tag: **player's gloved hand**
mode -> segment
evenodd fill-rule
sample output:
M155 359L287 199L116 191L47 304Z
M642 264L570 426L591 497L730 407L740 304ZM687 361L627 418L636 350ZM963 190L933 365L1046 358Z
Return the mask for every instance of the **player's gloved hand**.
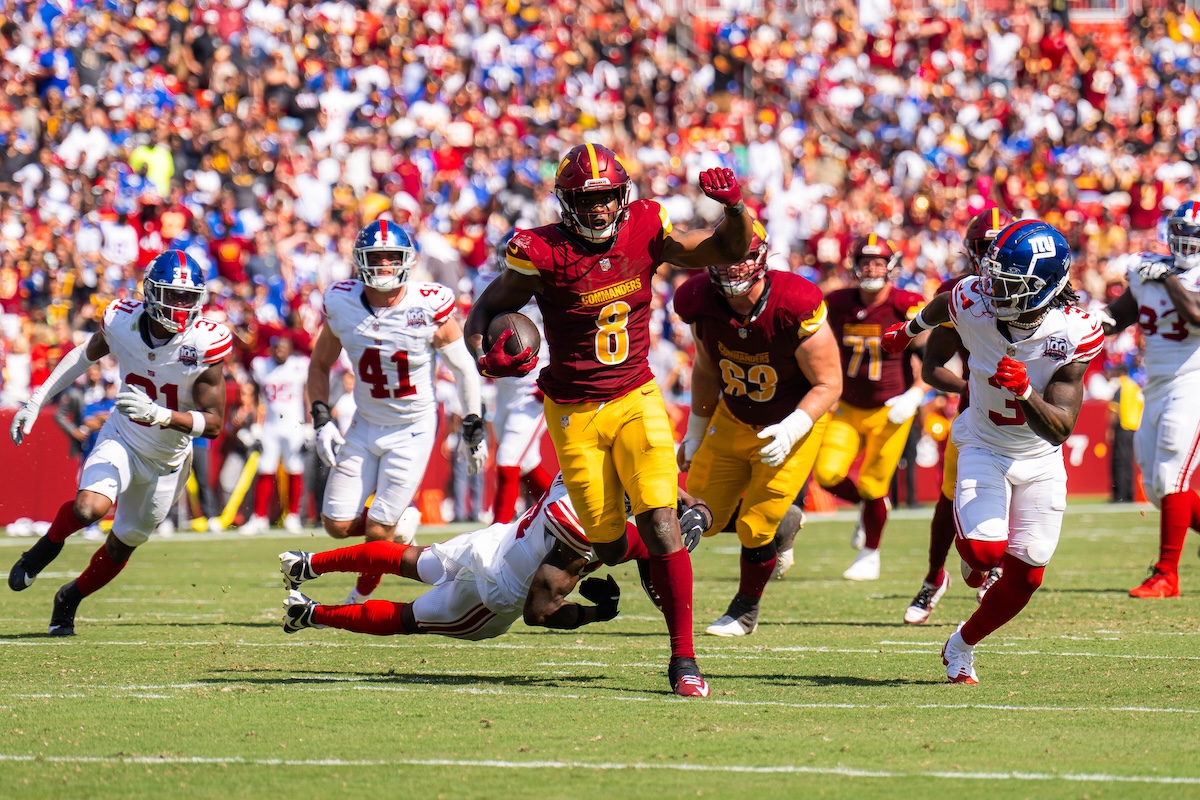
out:
M883 350L889 354L897 354L903 352L909 345L915 336L909 332L909 324L907 321L893 324L886 329L882 337L881 345Z
M468 475L476 475L483 469L487 458L487 448L484 444L484 423L478 414L470 414L462 419L461 428L460 445L467 460Z
M335 423L330 421L320 427L316 432L317 452L319 458L326 466L332 468L336 463L337 449L346 442Z
M685 435L677 451L677 463L681 471L687 471L690 467L693 458L706 434L711 418L700 416L696 414L690 414Z
M688 552L693 552L704 534L711 529L713 520L711 512L705 504L698 501L695 505L682 508L679 515L679 521L683 542Z
M888 415L888 421L893 424L901 424L914 417L921 405L924 398L924 391L916 387L912 387L905 392L889 399L885 402L885 406L889 408Z
M620 597L620 588L612 576L608 575L605 579L590 577L584 580L579 587L580 595L595 604L597 620L601 622L610 620L619 614L618 608Z
M504 352L504 345L513 334L511 329L502 332L487 352L477 360L477 367L482 375L490 378L517 377L526 375L536 367L538 359L530 347L526 347L522 352L516 355L510 355Z
M1000 361L993 376L989 381L995 385L1006 389L1019 399L1024 400L1028 399L1032 392L1025 365L1005 355Z
M170 424L172 417L171 411L151 400L145 392L136 388L122 392L117 395L115 404L118 411L133 421L164 427Z
M772 467L778 467L786 461L796 444L802 440L813 427L813 420L802 409L796 409L778 424L768 426L757 434L758 438L770 440L759 451L762 462Z
M1138 267L1138 275L1143 282L1154 281L1160 282L1174 272L1174 258L1169 256L1154 254L1143 258Z
M40 411L40 405L31 401L24 404L15 414L10 427L10 435L15 445L20 445L23 440L32 430Z
M735 207L743 203L742 191L732 170L728 168L710 168L700 173L699 181L702 192L707 196L727 207Z

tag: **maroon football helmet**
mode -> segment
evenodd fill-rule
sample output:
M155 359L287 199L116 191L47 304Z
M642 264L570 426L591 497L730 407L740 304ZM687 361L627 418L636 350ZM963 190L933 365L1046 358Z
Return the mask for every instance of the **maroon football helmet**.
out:
M631 184L627 172L614 153L606 147L589 143L575 146L564 156L557 170L555 181L555 193L561 203L563 224L573 233L590 242L597 243L606 242L615 236L627 217Z
M756 219L752 224L752 235L747 258L739 262L726 266L709 266L708 270L711 281L725 297L736 297L748 293L763 277L767 272L768 238L765 227Z
M853 273L859 282L859 286L865 290L876 292L882 290L885 284L892 279L899 265L900 254L890 241L874 233L872 233L857 240L852 248L851 257ZM886 273L880 274L866 275L863 270L863 262L869 262L876 258L883 258L887 261Z
M983 258L999 232L1014 221L1012 215L997 206L986 210L975 216L968 225L964 237L964 243L969 265L973 273L979 274Z

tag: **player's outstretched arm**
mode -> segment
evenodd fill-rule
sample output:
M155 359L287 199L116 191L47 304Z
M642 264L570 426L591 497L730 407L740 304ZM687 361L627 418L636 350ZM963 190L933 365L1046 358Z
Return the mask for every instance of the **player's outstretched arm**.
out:
M1168 295L1172 301L1177 312L1184 321L1192 325L1200 325L1200 293L1186 289L1178 274L1171 274L1163 280Z
M470 354L465 345L462 329L455 314L451 314L435 333L432 342L437 353L453 374L463 414L461 425L461 444L467 457L469 474L474 475L483 469L486 461L487 449L483 444L485 426L482 418L481 381Z
M1042 395L1028 386L1024 365L1006 357L998 367L997 376L1004 374L1001 368L1007 366L1009 372L1016 373L1026 381L1022 392L1015 392L1021 385L1011 383L1011 376L1001 383L1014 393L1023 410L1028 425L1037 435L1053 445L1062 445L1073 432L1080 410L1083 397L1083 379L1089 362L1072 362L1056 371ZM1027 393L1027 397L1022 398L1020 394Z
M519 312L535 294L542 291L542 283L539 277L520 273L512 269L506 269L481 292L471 308L463 329L468 349L477 365L488 354L484 345L484 338L489 325L495 317L508 312Z
M15 445L20 445L26 435L31 432L43 404L68 387L79 377L86 373L88 367L110 352L103 330L99 330L93 334L84 345L74 348L63 357L47 379L33 394L28 402L23 405L15 414L10 428L10 435Z
M951 321L949 310L950 292L934 296L932 301L917 313L916 317L906 322L897 323L886 330L882 338L882 346L885 352L892 354L902 352L923 332Z
M607 582L593 578L586 581L585 586L594 581L601 586L591 585L586 596L597 604L591 606L569 602L565 599L575 587L589 559L558 540L535 572L524 606L524 620L526 625L568 630L595 622L610 620L618 614L619 590L610 576Z
M731 169L713 168L700 173L700 186L705 195L722 203L725 208L724 218L715 229L681 232L672 230L667 236L663 252L663 260L674 265L690 269L702 269L712 266L723 266L738 262L747 257L752 236L752 218L746 211L740 187Z
M946 368L946 364L962 346L961 339L955 328L940 326L930 331L924 350L924 356L921 363L921 377L928 384L945 393L964 394L967 389L967 381L959 374Z
M1138 321L1138 305L1133 295L1127 289L1122 295L1107 306L1097 315L1101 321L1104 334L1109 335L1121 332Z

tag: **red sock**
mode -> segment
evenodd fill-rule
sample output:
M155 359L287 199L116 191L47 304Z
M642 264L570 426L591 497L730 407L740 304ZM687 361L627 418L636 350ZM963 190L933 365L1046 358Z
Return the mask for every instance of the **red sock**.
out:
M58 511L46 534L47 538L53 543L62 543L73 533L84 527L85 523L79 520L74 511L74 499L64 503Z
M929 569L925 578L925 582L935 586L940 584L943 579L944 567L956 533L953 518L953 500L940 494L931 520L929 552Z
M115 562L109 555L103 544L94 554L88 566L76 579L76 585L83 597L88 596L106 585L119 574L128 562Z
M257 478L255 489L255 506L254 515L265 517L268 515L270 501L275 491L275 476L272 474L260 474Z
M1006 555L1002 561L1003 575L986 593L980 606L962 628L961 635L964 642L969 645L974 645L1016 616L1023 609L1042 582L1045 567L1034 567L1011 555Z
M359 575L356 582L356 591L361 596L370 596L382 581L382 574L376 573L364 573Z
M1177 573L1182 550L1191 518L1192 502L1189 495L1194 494L1189 491L1170 494L1162 497L1160 507L1160 553L1156 568L1169 573Z
M1191 507L1191 528L1196 531L1200 532L1200 494L1190 490L1186 493L1190 495Z
M748 548L743 547L740 559L740 577L738 594L748 598L761 598L774 570L777 560L776 550L772 542L769 552L770 558L765 561L747 559ZM766 548L756 548L750 551L752 559L757 551Z
M516 502L520 492L521 477L519 466L501 466L496 468L497 474L497 489L494 504L494 523L506 523L511 522L515 515Z
M954 542L962 559L975 570L986 571L1000 565L1006 556L1007 541L985 541L968 539L964 537L957 537Z
M314 610L313 620L315 624L362 633L376 635L392 635L414 633L405 629L402 620L402 611L406 604L380 600L371 600L363 603L339 606L317 605Z
M539 498L549 490L553 482L553 477L545 468L540 464L522 476L527 488L535 498Z
M289 514L299 514L302 500L304 496L304 477L302 473L289 475Z
M318 553L312 554L310 564L317 575L333 572L351 572L400 575L402 557L409 545L384 540L367 542Z
M865 548L875 550L879 548L883 530L887 520L888 513L886 498L863 501L863 522L865 533Z
M648 559L650 556L637 528L634 523L627 523L626 534L628 546L627 553L620 563L638 559Z
M844 478L841 482L831 487L825 487L825 489L839 499L843 500L852 504L857 504L861 502L861 496L855 484L848 478Z
M651 555L648 560L653 585L662 600L663 612L669 632L672 658L694 658L692 623L693 575L690 555L685 548L669 554L657 556Z

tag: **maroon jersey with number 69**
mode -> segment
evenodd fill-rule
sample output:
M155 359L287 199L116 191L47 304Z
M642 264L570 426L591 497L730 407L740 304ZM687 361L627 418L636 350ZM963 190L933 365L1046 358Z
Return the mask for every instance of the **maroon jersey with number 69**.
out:
M913 318L925 303L921 295L892 287L884 303L868 308L862 301L858 287L835 290L826 297L829 320L839 344L844 372L842 401L854 407L866 409L881 407L891 398L901 394L913 385L914 379L909 352L886 354L881 345L882 335L891 325Z
M651 278L662 259L665 242L672 228L664 209L655 201L641 200L629 205L627 218L608 247L602 251L590 247L555 224L516 232L506 250L507 267L519 273L539 277L544 288L536 298L544 319L544 334L550 351L549 364L539 373L538 386L549 398L561 404L614 400L653 379L647 358L650 344L649 325L652 295Z
M723 401L735 418L749 425L768 425L777 423L793 411L812 386L799 367L795 353L802 339L816 332L826 320L826 307L819 289L805 278L785 272L770 272L765 306L751 321L732 311L706 275L693 276L680 287L674 298L674 308L684 322L694 325L705 350L721 375Z

